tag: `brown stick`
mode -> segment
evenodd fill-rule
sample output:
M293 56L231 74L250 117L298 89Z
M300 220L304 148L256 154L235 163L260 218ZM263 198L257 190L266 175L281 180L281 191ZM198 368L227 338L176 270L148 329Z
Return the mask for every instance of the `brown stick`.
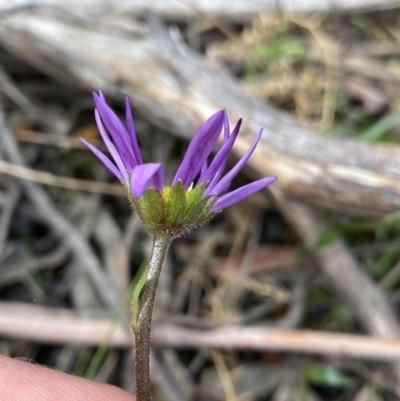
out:
M152 336L152 345L180 348L201 348L205 347L225 349L235 349L259 351L269 351L296 352L357 358L383 360L395 360L400 359L400 340L386 340L368 336L317 332L301 330L285 330L255 326L234 326L205 331L189 329L159 322L154 325ZM109 347L131 347L133 340L131 333L120 324L114 325L111 318L98 318L86 316L66 309L49 308L21 303L12 303L0 302L0 335L8 337L41 343L59 344L64 343L79 345L98 345L106 341L106 337L110 334Z
M3 160L0 160L0 173L2 173L26 180L32 181L46 185L86 192L106 194L116 196L126 196L126 194L123 187L119 185L93 181L77 179L69 177L58 176L47 172L39 171L7 162Z
M153 345L173 346L179 348L194 348L208 347L224 349L236 349L260 351L283 351L307 353L325 355L367 358L387 360L395 360L399 358L400 352L397 348L400 344L399 340L383 340L367 336L326 333L303 330L285 330L255 326L249 326L245 327L239 326L225 327L208 331L198 331L170 325L154 325L152 337ZM393 352L390 356L389 349Z

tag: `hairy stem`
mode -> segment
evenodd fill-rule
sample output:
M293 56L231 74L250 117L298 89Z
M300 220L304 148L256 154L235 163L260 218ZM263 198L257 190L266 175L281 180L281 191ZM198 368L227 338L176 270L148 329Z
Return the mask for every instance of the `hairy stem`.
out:
M137 401L151 401L150 388L150 371L149 367L150 353L150 339L152 315L155 296L161 269L167 253L171 240L168 236L161 236L153 239L153 246L148 269L146 281L141 296L142 303L138 314L137 325L132 327L135 335L135 373L136 393ZM136 317L132 316L132 323Z

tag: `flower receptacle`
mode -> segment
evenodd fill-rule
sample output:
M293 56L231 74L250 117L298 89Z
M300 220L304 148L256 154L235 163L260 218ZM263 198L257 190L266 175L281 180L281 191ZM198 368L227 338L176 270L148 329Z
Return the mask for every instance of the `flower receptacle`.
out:
M217 212L209 212L216 201L213 196L203 196L206 186L205 182L199 185L185 190L180 180L172 186L165 186L162 193L160 193L152 187L148 189L138 198L134 197L129 187L127 188L129 197L133 206L138 213L147 229L153 237L157 237L166 235L171 238L175 238L183 235L195 228L203 224L214 216Z

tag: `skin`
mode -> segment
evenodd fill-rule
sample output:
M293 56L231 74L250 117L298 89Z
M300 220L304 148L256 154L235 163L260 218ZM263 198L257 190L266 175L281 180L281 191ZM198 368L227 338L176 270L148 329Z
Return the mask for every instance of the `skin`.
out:
M0 356L0 400L15 401L93 401L136 401L136 397L114 386L94 382L33 363L23 361L3 356Z

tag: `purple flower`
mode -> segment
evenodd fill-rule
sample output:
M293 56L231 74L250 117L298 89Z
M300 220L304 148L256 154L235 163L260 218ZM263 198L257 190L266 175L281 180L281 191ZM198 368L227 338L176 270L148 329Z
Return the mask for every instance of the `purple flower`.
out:
M212 213L219 211L244 199L267 186L277 179L273 176L260 179L230 192L229 188L232 181L249 159L261 138L262 128L250 148L230 171L223 175L227 159L240 130L241 119L230 133L229 122L225 110L219 111L211 116L198 130L191 141L181 164L178 169L170 187L165 185L164 178L164 166L159 163L143 163L137 140L129 101L126 98L126 127L120 120L106 102L101 90L99 94L94 93L94 100L96 105L95 114L96 122L104 142L111 156L111 160L95 147L83 139L81 140L131 192L135 199L140 199L147 189L152 188L165 198L171 189L180 182L187 195L197 187L202 186L201 197L212 200L212 206L207 210ZM208 165L208 159L219 137L223 130L223 138L222 145Z

